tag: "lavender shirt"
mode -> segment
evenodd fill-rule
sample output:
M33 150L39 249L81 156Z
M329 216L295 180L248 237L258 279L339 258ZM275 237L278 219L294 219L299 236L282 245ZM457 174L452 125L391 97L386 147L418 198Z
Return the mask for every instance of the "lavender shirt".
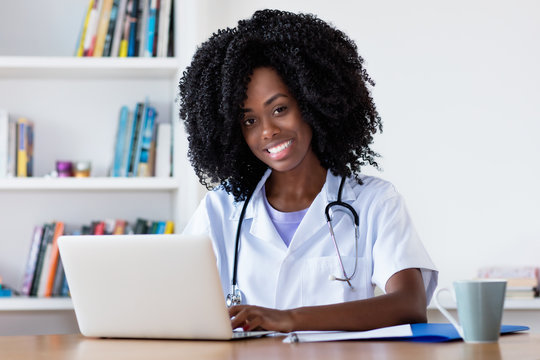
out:
M293 236L297 229L304 216L307 212L308 208L299 211L291 212L282 212L277 210L270 205L267 199L265 190L263 190L263 198L266 209L277 231L288 248Z

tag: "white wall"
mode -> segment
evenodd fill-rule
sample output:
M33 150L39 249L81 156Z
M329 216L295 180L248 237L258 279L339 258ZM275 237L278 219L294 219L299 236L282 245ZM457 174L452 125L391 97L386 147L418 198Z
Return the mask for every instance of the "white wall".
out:
M314 13L324 20L330 21L356 41L368 71L377 84L373 91L374 98L384 122L384 133L376 138L376 148L383 156L380 162L384 170L381 174L369 168L365 171L392 181L405 198L422 239L440 271L440 284L446 285L455 279L474 277L478 267L486 265L540 265L540 144L538 140L540 133L540 1L498 1L350 1L230 0L226 2L207 1L208 9L206 37L222 26L234 26L238 19L249 17L254 10L267 7Z

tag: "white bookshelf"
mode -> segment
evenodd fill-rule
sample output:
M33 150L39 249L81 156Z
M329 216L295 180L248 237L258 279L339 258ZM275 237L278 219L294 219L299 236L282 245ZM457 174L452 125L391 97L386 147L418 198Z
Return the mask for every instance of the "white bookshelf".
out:
M75 230L95 220L124 219L132 222L138 217L150 220L174 220L176 233L181 230L198 204L201 196L200 187L187 160L187 141L178 118L177 92L179 76L191 58L196 42L195 16L198 4L196 0L175 0L175 58L75 58L71 53L88 0L51 0L45 3L23 0L0 4L0 13L9 15L0 26L1 34L7 28L12 37L19 37L20 41L0 38L0 108L7 110L14 118L25 116L35 123L34 164L34 178L0 178L0 216L2 227L0 235L0 275L8 286L18 288L21 284L34 226L53 221L63 221L68 231ZM131 107L147 98L158 111L157 122L171 122L173 126L173 176L166 178L108 178L111 163L120 108L124 105ZM22 326L17 333L32 333L36 322L45 320L51 324L40 328L39 333L60 331L76 328L71 325L62 325L64 330L56 328L56 316L74 322L73 309L70 299L53 298L47 299L14 297L0 299L0 323L19 315ZM91 161L92 173L90 178L54 178L48 176L57 160ZM40 28L20 25L37 22ZM0 334L9 333L9 329L0 326ZM35 10L30 13L23 10L30 6ZM50 31L41 36L36 31ZM59 12L51 10L60 7L64 10ZM66 29L58 29L59 24Z

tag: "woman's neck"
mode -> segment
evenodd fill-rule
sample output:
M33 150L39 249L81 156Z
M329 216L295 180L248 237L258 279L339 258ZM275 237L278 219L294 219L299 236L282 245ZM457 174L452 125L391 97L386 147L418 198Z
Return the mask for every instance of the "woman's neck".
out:
M326 180L327 170L321 166L317 158L310 166L302 166L286 172L281 172L273 171L265 185L266 194L268 201L273 208L283 212L289 212L302 210L308 208L322 188Z

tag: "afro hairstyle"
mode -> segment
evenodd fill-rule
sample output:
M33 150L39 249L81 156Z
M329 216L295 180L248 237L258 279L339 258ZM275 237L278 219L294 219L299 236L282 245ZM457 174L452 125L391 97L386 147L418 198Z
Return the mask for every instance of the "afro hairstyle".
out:
M298 14L276 10L260 10L249 19L239 21L236 27L219 30L198 48L190 65L186 69L179 83L180 117L184 122L189 144L188 157L201 183L210 189L219 184L238 201L245 200L264 174L268 167L254 156L243 138L240 123L247 87L254 69L258 67L270 67L276 70L298 103L304 121L310 125L313 131L312 148L322 166L338 176L358 176L361 167L369 164L377 168L376 158L378 154L370 148L375 133L382 130L382 124L368 87L375 85L363 67L363 60L358 54L356 44L344 33L311 14Z

